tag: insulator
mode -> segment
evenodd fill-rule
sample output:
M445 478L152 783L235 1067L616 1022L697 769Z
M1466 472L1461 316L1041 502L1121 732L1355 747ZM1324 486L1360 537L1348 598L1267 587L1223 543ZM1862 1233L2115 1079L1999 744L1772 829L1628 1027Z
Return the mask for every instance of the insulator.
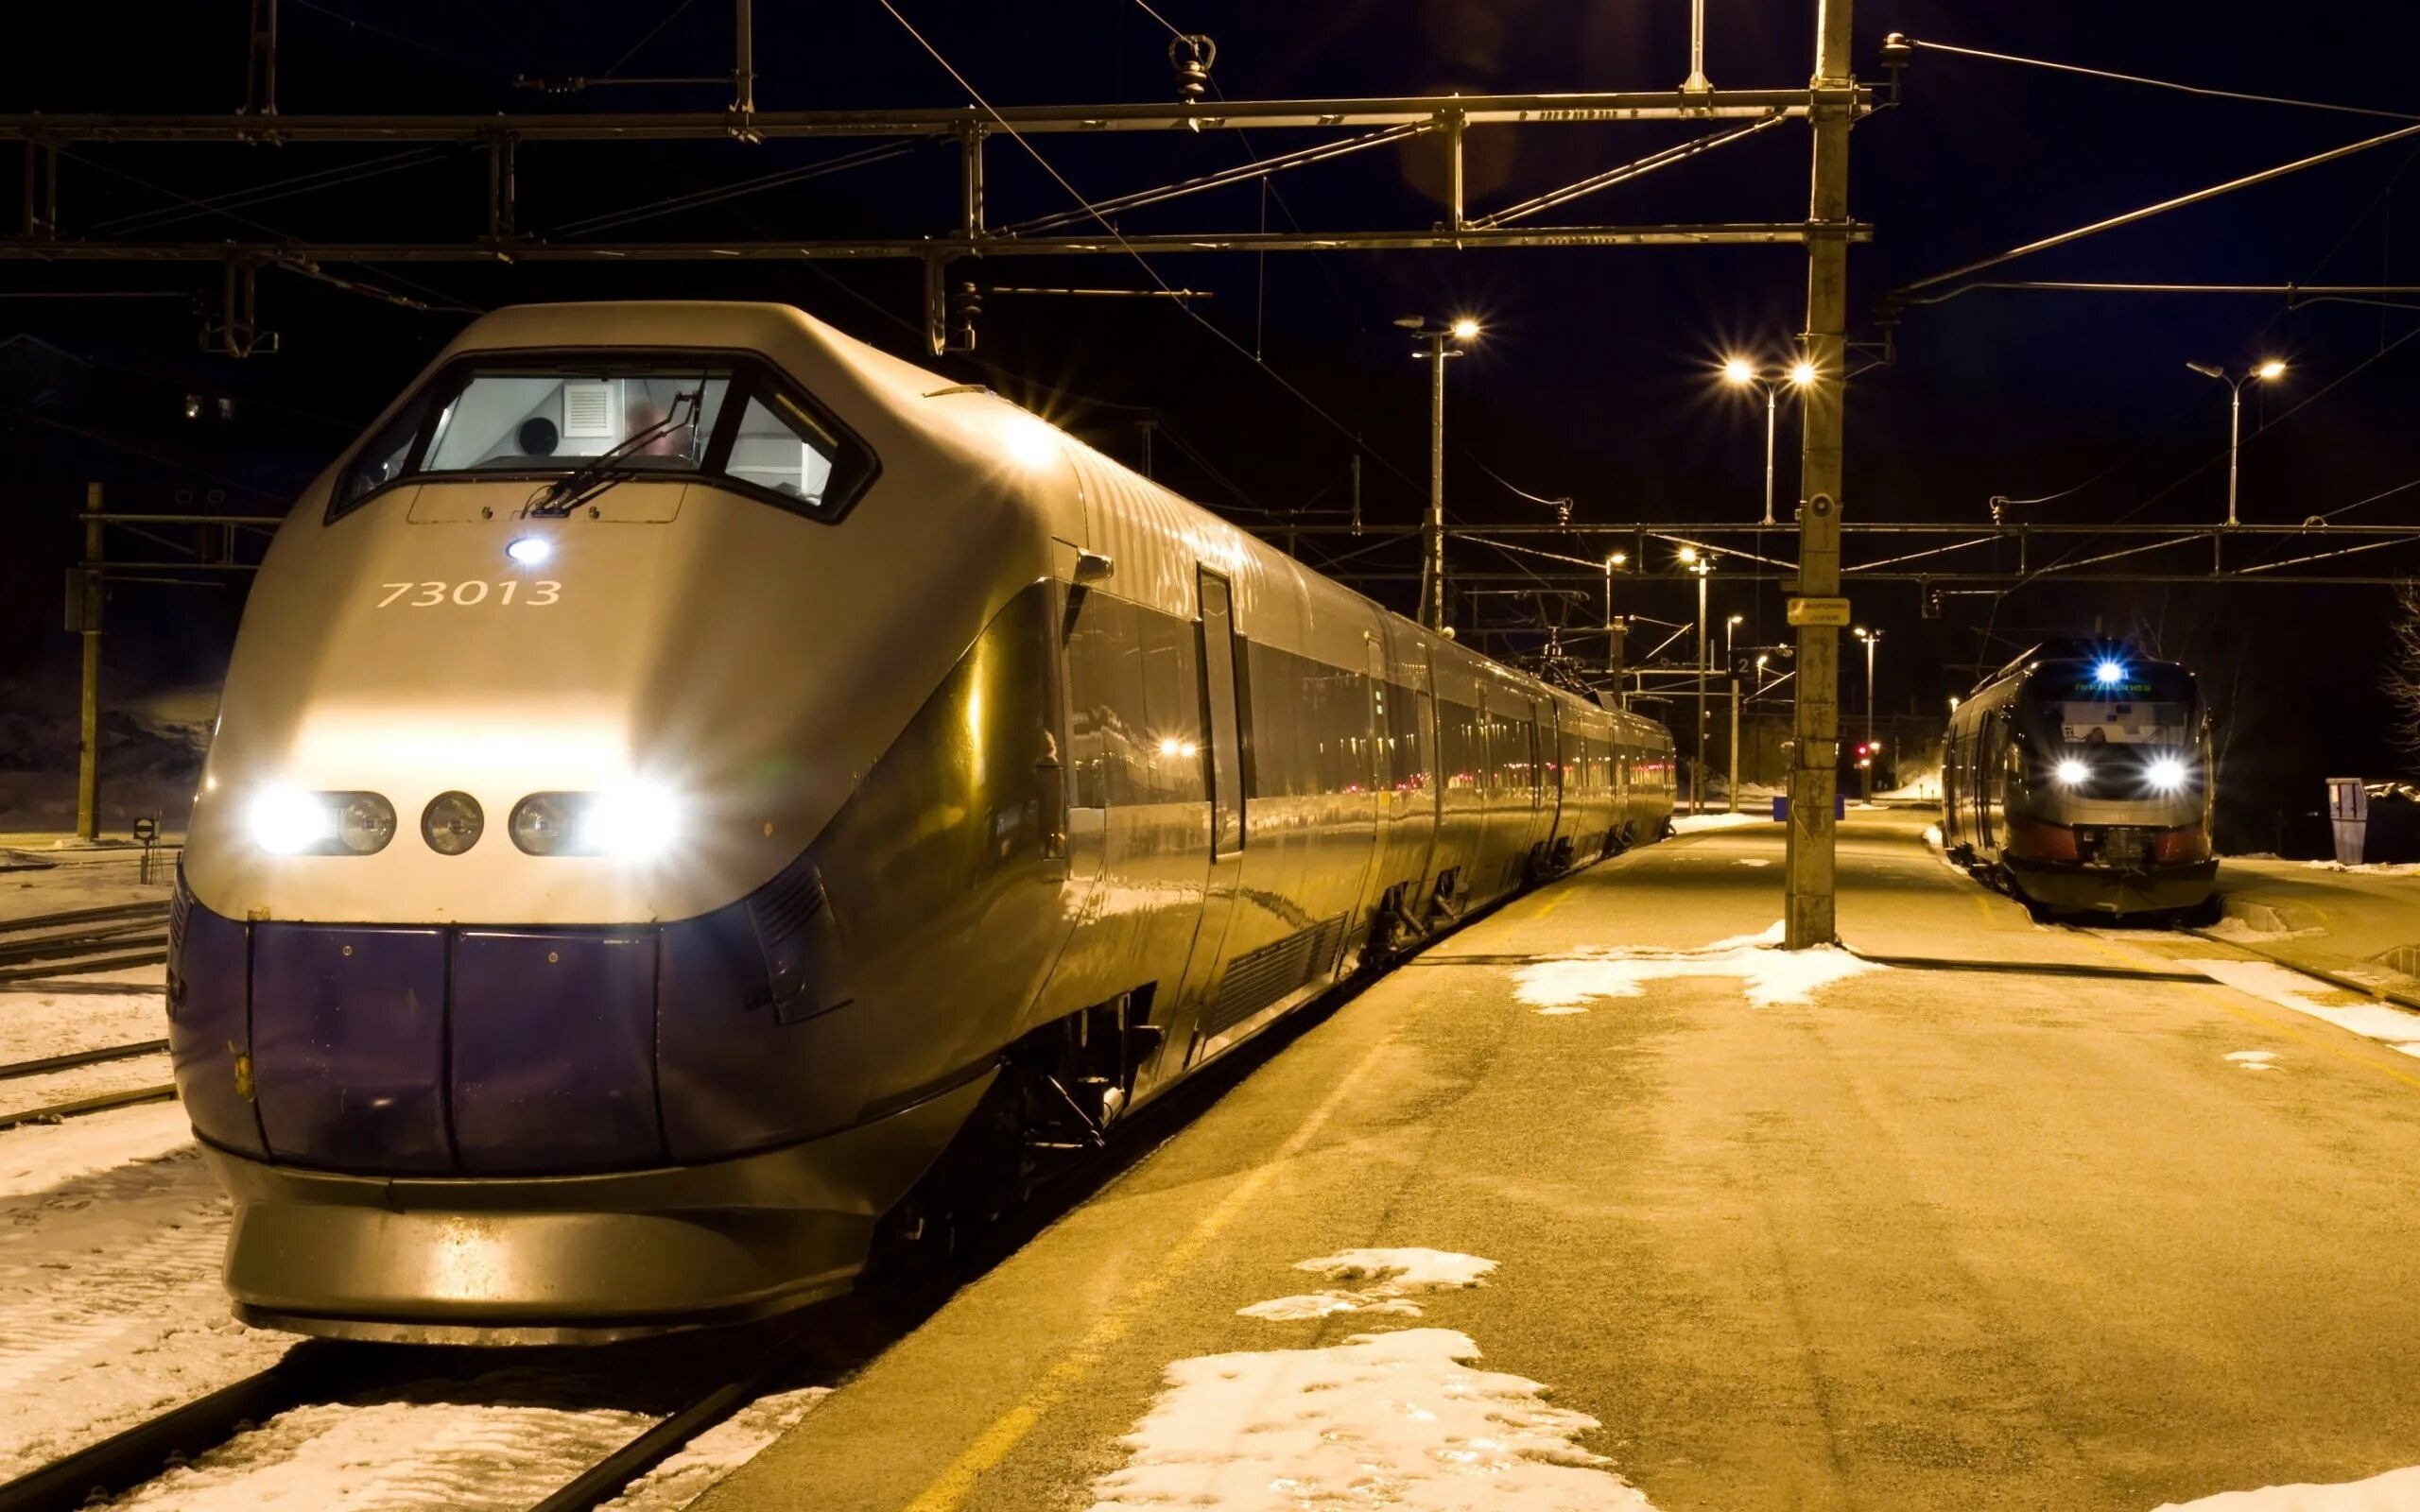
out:
M977 321L981 313L981 289L973 281L962 281L950 293L951 313L945 351L965 354L977 351Z
M1210 74L1217 53L1215 43L1206 35L1193 34L1172 38L1168 50L1168 58L1177 78L1177 94L1182 103L1189 106L1199 104L1210 88Z

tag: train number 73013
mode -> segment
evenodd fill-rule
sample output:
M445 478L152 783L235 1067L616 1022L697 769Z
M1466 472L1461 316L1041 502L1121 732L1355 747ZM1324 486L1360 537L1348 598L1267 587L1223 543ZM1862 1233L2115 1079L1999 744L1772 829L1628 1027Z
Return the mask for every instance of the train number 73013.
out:
M381 584L388 592L375 607L382 609L401 603L406 607L424 608L450 604L460 607L475 607L493 600L500 606L545 607L558 603L562 584L553 580L524 581L513 579L494 582L469 580L452 583L437 581ZM525 586L528 591L527 596L516 596Z

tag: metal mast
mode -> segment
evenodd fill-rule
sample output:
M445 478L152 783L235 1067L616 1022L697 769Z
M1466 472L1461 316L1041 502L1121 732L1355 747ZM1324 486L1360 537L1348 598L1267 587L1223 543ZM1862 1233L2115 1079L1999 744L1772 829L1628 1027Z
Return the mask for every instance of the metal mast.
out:
M1820 0L1811 119L1813 136L1808 238L1807 323L1802 343L1814 378L1803 390L1803 445L1798 593L1804 599L1835 598L1840 591L1846 306L1848 147L1852 118L1851 0ZM1797 951L1836 940L1835 843L1838 744L1839 629L1836 625L1800 623L1797 627L1798 681L1787 839L1785 947Z

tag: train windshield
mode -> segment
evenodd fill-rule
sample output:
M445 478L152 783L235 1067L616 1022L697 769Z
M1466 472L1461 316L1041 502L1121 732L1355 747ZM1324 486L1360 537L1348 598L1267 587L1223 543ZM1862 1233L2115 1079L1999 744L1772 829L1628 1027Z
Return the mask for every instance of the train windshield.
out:
M506 472L520 473L566 471L663 423L683 395L695 394L694 409L683 422L628 455L621 464L639 471L699 472L731 374L706 370L571 371L484 367L471 369L439 412L422 472Z
M2137 666L2106 661L2072 666L2048 665L2035 674L2035 690L2047 713L2058 723L2060 739L2070 745L2152 746L2175 750L2191 745L2199 734L2200 708L2198 694L2190 675L2181 668L2158 665Z

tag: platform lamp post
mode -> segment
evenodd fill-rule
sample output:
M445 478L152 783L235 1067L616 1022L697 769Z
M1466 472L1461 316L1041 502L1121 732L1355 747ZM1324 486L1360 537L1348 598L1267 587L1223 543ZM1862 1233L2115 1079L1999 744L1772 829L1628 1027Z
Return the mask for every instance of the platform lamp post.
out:
M2232 377L2220 366L2192 362L2186 363L2189 369L2228 385L2231 391L2231 404L2227 510L2226 526L2233 527L2238 524L2238 504L2241 391L2244 384L2255 379L2272 383L2285 374L2286 365L2276 358L2263 361L2242 375Z
M1616 570L1626 564L1627 553L1616 551L1608 555L1604 562L1604 628L1607 639L1606 670L1612 679L1618 702L1626 627L1616 620L1614 610L1614 576Z
M1430 501L1424 535L1419 621L1424 627L1439 633L1444 629L1446 597L1443 558L1443 486L1444 361L1462 354L1456 344L1468 343L1480 335L1478 321L1467 317L1435 324L1422 316L1399 317L1393 323L1414 335L1426 347L1411 355L1432 365Z
M1866 662L1866 704L1864 729L1865 756L1861 765L1863 775L1863 796L1868 800L1872 799L1874 775L1876 688L1876 652L1883 632L1877 628L1872 630L1860 627L1852 628L1852 633L1864 644Z
M1679 559L1698 579L1698 595L1696 759L1691 788L1690 812L1693 816L1703 812L1703 789L1706 773L1707 702L1710 644L1707 625L1707 578L1712 566L1711 556L1686 544L1680 549Z
M1769 375L1744 358L1734 356L1726 360L1722 371L1725 381L1737 387L1755 388L1763 393L1767 414L1765 455L1765 489L1763 524L1773 525L1776 421L1777 396L1784 385L1802 390L1813 383L1817 373L1812 364L1803 359L1793 363L1782 375Z

